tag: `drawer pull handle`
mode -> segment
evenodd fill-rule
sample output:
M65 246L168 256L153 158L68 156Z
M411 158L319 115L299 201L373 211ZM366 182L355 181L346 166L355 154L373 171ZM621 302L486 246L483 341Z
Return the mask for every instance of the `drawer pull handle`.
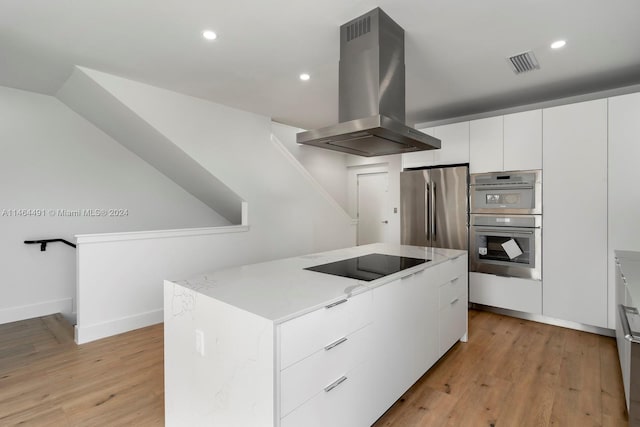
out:
M459 298L456 298L449 303L452 305L459 301Z
M324 347L325 351L326 351L330 350L339 345L347 341L347 337L343 337L332 343Z
M457 281L458 279L459 281L459 276L455 276L457 277L451 279L450 282L452 282L452 283Z
M343 299L333 303L326 306L324 307L327 309L329 309L344 303L348 301L347 299Z
M347 377L346 376L342 376L342 377L332 383L326 387L324 389L325 392L329 392L338 386L342 383L347 380Z

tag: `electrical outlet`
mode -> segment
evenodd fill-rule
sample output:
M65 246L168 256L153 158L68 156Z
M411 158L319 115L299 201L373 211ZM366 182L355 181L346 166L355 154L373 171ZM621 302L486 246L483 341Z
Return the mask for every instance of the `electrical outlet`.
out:
M197 353L204 357L205 355L205 344L204 333L202 330L196 329L195 332L195 348Z

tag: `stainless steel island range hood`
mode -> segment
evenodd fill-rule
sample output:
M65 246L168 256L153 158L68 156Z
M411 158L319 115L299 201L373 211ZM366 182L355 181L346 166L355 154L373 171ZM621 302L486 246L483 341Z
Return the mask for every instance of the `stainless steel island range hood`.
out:
M297 134L297 143L368 157L437 149L441 147L440 140L405 125L405 76L404 53L404 30L379 8L377 8L345 24L340 27L339 98L339 124Z

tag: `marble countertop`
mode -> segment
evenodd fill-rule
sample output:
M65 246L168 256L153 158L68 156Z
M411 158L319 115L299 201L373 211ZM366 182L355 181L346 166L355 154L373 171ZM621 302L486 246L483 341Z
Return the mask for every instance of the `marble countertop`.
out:
M172 281L186 288L226 303L275 322L280 323L307 313L344 298L364 292L376 287L465 254L466 251L447 249L385 244L372 244L308 255L224 269L186 280ZM359 256L371 253L378 253L428 259L432 261L369 282L305 270L304 268Z

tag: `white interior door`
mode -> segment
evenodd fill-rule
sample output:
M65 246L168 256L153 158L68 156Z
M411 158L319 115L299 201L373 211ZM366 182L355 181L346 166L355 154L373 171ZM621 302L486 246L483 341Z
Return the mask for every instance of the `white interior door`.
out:
M361 245L386 241L389 224L388 176L387 172L382 173L358 174L358 194L357 198L358 202L358 213L357 244Z

